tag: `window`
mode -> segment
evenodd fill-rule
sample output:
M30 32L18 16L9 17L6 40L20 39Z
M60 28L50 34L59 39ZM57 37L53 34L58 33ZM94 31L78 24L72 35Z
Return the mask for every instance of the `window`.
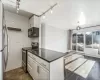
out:
M93 48L98 49L100 46L100 31L97 31L93 32Z
M86 48L92 48L92 32L86 32L85 37L86 44Z
M77 43L77 47L78 51L84 51L84 35L82 33L78 33L80 34L77 34L77 41L78 39Z
M76 44L76 33L72 35L72 43L75 44Z
M72 50L83 51L84 51L84 35L81 33L77 33L79 34L74 33L72 36Z
M75 32L72 36L72 50L76 50L76 34Z
M77 32L75 31L76 33L73 33L73 35L72 35L72 50L75 50L75 51L81 51L82 52L86 50L88 51L88 48L89 50L93 49L94 52L95 52L94 54L96 55L97 52L99 52L100 53L100 31L93 31L93 32L92 31L91 32ZM90 48L92 48L90 49ZM99 50L99 51L98 50ZM91 52L91 51L90 52ZM96 52L95 51L96 51Z

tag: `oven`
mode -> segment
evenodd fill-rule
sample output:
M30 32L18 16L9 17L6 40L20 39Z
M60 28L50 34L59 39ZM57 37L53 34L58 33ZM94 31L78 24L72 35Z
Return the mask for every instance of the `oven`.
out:
M25 72L27 72L27 50L22 49L22 67Z

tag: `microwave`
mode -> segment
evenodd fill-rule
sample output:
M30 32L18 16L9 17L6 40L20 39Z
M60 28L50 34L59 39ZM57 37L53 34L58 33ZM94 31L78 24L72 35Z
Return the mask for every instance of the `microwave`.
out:
M39 37L39 28L35 27L31 27L33 28L28 29L28 37L32 38L33 37Z

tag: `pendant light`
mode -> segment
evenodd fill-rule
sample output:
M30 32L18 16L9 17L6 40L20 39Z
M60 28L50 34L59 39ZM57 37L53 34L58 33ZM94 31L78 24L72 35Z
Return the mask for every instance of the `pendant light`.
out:
M78 20L78 27L77 25L76 30L80 30L81 28L79 25L80 22Z

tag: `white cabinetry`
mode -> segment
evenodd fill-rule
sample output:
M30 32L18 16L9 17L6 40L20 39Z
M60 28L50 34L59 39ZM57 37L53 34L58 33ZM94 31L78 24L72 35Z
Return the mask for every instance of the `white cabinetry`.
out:
M44 60L39 57L38 57L35 55L29 52L28 53L28 71L30 75L31 75L34 80L64 80L64 61L63 57L60 58L54 61L50 62L50 63Z
M32 76L34 80L38 80L38 76L37 67L38 66L33 60L32 65Z
M40 17L34 16L34 27L39 27L40 25Z
M29 21L30 25L30 27L39 27L40 25L40 17L34 15L34 16L31 17Z
M42 65L43 63L41 63L42 60L41 60L37 57L28 52L28 64L27 65L28 65L28 71L29 73L32 77L34 80L49 80L49 71L47 69L44 63L44 65ZM39 60L39 61L38 60ZM39 62L40 61L40 62ZM41 63L41 64L40 63ZM49 63L48 63L49 64Z
M34 27L34 17L31 17L29 21L30 27Z
M34 80L38 80L38 75L37 68L37 64L32 58L28 56L28 70L30 74Z
M49 72L45 69L43 67L39 66L39 73L38 77L39 79L37 80L49 80Z

